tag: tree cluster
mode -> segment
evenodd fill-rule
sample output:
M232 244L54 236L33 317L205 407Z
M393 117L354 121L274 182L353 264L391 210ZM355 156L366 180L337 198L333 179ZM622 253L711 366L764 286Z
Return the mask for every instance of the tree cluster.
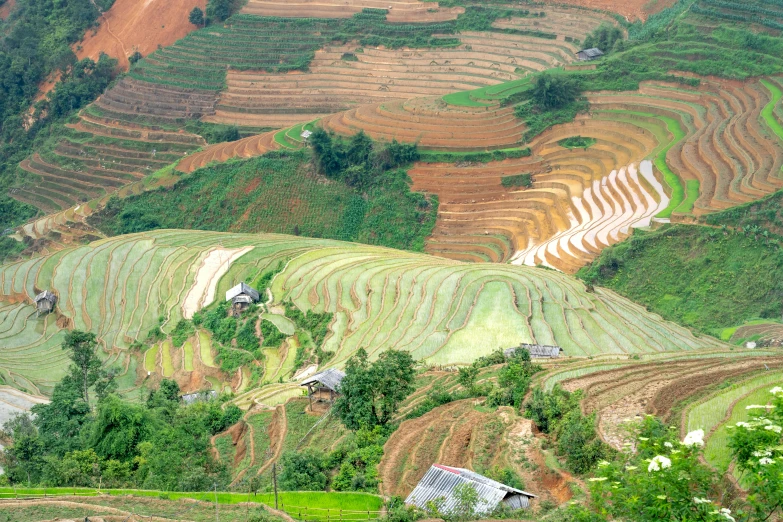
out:
M43 486L132 487L165 490L195 491L208 489L216 483L223 486L229 482L230 474L226 467L213 459L210 449L210 437L236 423L242 413L234 404L223 407L219 401L206 399L189 405L182 404L176 382L164 379L158 389L150 393L142 404L130 402L117 395L112 372L101 369L94 334L74 331L67 336L63 347L69 351L72 363L69 373L55 387L49 404L33 406L31 414L18 415L3 426L3 433L13 441L0 455L6 478L12 483Z

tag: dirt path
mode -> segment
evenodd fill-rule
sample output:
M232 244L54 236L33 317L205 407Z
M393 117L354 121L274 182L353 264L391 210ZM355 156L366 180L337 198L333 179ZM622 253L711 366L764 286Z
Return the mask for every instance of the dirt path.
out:
M270 450L273 449L273 453L269 460L264 465L260 467L256 475L259 476L265 472L273 463L278 461L282 453L284 443L287 433L287 421L285 405L278 405L275 409L275 417L269 428L270 442ZM276 435L273 440L273 435Z

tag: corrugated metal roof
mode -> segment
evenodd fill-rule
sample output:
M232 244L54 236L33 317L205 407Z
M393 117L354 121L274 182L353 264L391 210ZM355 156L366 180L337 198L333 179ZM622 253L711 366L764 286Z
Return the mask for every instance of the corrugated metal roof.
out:
M303 386L317 382L321 384L325 387L334 391L338 391L340 383L345 376L345 373L336 369L328 369L307 379L300 384Z
M479 499L479 503L476 507L476 514L483 515L491 512L497 507L499 503L504 502L515 508L526 508L529 504L528 499L537 497L530 493L510 487L467 469L450 467L434 464L428 471L406 499L406 504L411 504L421 508L426 508L429 502L439 503L438 509L444 513L453 513L459 509L459 502L454 493L456 487L463 484L471 485L477 492Z
M249 295L254 301L259 301L260 297L259 292L243 282L230 289L226 293L226 301L230 301L235 297L241 294Z
M53 303L56 301L56 295L51 292L47 290L44 291L36 295L33 302L37 303L42 300L47 300Z
M526 349L530 354L531 358L554 358L558 357L562 349L558 346L542 345L523 343L517 347L508 349L503 352L508 357L512 356L515 350L520 349Z
M604 54L600 49L596 48L591 48L589 49L585 49L580 51L576 54L582 53L591 58L599 57L604 55Z

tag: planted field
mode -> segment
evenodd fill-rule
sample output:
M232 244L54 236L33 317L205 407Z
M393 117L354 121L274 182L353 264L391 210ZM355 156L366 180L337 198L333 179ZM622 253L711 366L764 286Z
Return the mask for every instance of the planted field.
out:
M783 187L783 138L777 135L775 124L778 118L772 109L779 103L780 79L773 78L761 81L738 82L703 80L698 88L658 83L644 83L637 94L602 93L591 95L589 99L593 110L606 110L616 114L633 113L651 114L677 121L680 131L672 129L675 141L665 153L665 162L656 161L656 166L662 171L665 164L677 178L680 192L687 186L684 196L680 195L678 206L672 209L674 215L691 213L700 215L757 199ZM698 187L698 196L691 193Z
M196 95L157 88L149 89L131 80L124 79L95 103L82 111L77 123L67 124L61 139L52 151L34 155L21 163L19 167L30 175L30 181L12 192L12 197L34 205L49 213L66 210L118 190L180 159L188 153L204 145L205 141L197 135L167 128L164 124L200 116L214 102ZM133 99L122 96L135 89L143 90ZM167 95L183 97L177 101L168 101ZM146 119L139 115L149 115Z
M221 249L250 249L234 260L220 280L213 276L197 294L218 298L238 281L253 279L259 271L286 261L284 270L274 278L271 290L275 304L289 299L302 310L327 311L335 314L323 348L335 354L328 365L340 366L360 347L368 347L372 356L388 348L407 349L415 358L437 364L467 363L494 350L528 342L560 345L568 355L624 354L723 347L715 338L698 338L608 291L585 292L583 284L557 272L505 265L474 265L376 247L275 235L247 235L163 230L103 240L28 261L3 266L0 272L4 299L29 302L38 287L53 290L59 297L58 314L36 318L27 304L12 315L12 308L1 316L8 325L3 367L37 385L52 385L67 364L59 342L61 323L97 333L105 356L121 365L130 356L127 350L136 339L143 341L162 315L164 332L170 331L185 313L184 300L192 288L202 286L198 274L210 252ZM210 376L203 350L204 336L192 337L194 366L203 361L203 379ZM183 357L171 357L174 376L186 380ZM156 375L169 373L168 361L156 357ZM242 379L231 384L239 387Z
M496 162L447 164L419 163L410 172L414 189L439 195L439 213L435 230L427 245L428 252L458 259L481 261L509 261L531 265L542 264L572 273L606 247L626 237L632 226L648 226L652 217L667 205L668 199L662 185L654 176L649 162L638 163L653 153L665 136L665 131L655 127L643 128L630 122L610 122L593 118L559 126L541 135L531 146L533 153L530 157ZM577 134L595 140L595 144L585 149L569 149L562 146L563 139ZM531 187L503 186L503 178L527 173L533 178Z
M456 19L458 15L464 12L464 8L440 8L436 2L424 2L417 0L321 0L316 2L311 0L295 0L291 1L277 0L250 0L243 8L241 13L263 16L281 17L328 18L348 18L365 9L377 9L387 11L386 18L391 23L409 23L438 22Z
M539 13L539 17L516 17L498 20L493 23L493 27L501 29L511 29L520 31L541 32L558 35L558 40L563 40L567 42L581 41L597 27L602 24L617 25L617 20L610 15L595 11L570 7L566 5L537 5L534 10Z
M566 366L537 377L548 388L556 383L570 391L578 389L584 390L583 410L589 413L597 413L599 421L598 428L603 439L617 448L621 447L627 436L625 423L646 414L653 414L675 423L680 421L671 415L679 412L677 408L682 401L708 393L721 383L740 381L752 378L770 379L773 374L779 376L783 365L783 358L776 351L760 351L745 350L734 352L692 354L652 358L649 362L618 361L614 362L607 360ZM681 426L683 432L701 428L708 434L712 426L704 414L710 407L695 406L688 409L683 415Z
M778 2L767 0L751 0L740 2L733 0L697 0L690 10L693 15L697 15L698 19L703 19L715 24L732 24L742 23L747 24L755 29L766 31L776 35L783 31L783 6Z
M361 46L355 42L341 45L329 45L317 51L306 72L285 74L233 69L228 70L226 90L222 92L214 115L205 119L210 122L281 127L354 108L359 105L425 96L436 96L494 85L516 79L523 75L572 62L577 48L572 43L516 34L465 31L459 35L460 46L432 49L391 49ZM585 24L594 28L596 24L589 20Z
M449 105L440 98L416 98L416 99L363 106L352 110L323 118L319 123L324 129L349 137L361 131L376 140L389 142L395 139L402 142L417 142L421 148L444 151L486 150L510 148L521 144L525 127L523 122L515 117L513 108L474 108Z

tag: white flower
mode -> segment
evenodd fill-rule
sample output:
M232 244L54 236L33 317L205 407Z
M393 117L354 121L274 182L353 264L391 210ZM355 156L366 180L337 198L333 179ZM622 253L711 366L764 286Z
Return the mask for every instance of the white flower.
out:
M662 469L666 469L671 467L671 461L668 457L658 455L652 459L648 467L648 472L659 471Z
M668 442L664 442L664 446L668 448L673 448L673 444L672 443L667 441Z
M758 457L769 457L772 455L771 451L767 450L763 451L755 451L753 452L753 456Z
M588 481L593 482L599 482L606 481L607 479L607 477L596 477L592 478L589 478Z
M757 409L766 409L771 407L772 406L764 405L749 405L744 409L748 410Z
M746 428L750 428L750 424L749 424L746 422L737 422L736 425L738 427Z
M726 519L731 521L732 522L736 522L734 517L731 516L731 510L726 508L722 508L719 513L724 516Z
M779 386L776 386L770 390L770 393L774 395L783 394L783 388Z
M783 427L775 425L767 425L766 427L765 425L765 430L769 430L779 434L783 431Z
M599 462L598 462L597 466L600 467L605 467L610 465L611 464L607 461L603 460Z
M639 440L644 441L649 441L649 438L643 437L638 437Z
M704 504L711 503L711 500L704 498L694 497L693 499L694 503L699 504Z
M774 459L768 458L769 457L764 457L759 460L759 464L762 465L767 465L772 464L775 462Z
M688 433L684 439L682 443L686 446L704 446L703 436L704 438L704 430L700 429Z
M630 465L625 467L625 470L630 471L632 471L638 469L638 467L636 466L632 466Z

